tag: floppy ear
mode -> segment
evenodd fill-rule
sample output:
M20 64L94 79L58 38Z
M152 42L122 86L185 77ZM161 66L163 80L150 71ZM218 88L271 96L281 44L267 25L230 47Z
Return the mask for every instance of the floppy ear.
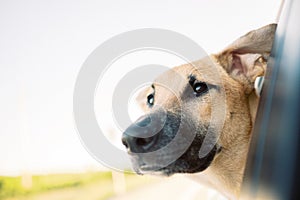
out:
M250 93L254 87L254 83L256 78L265 74L266 67L266 63L271 51L275 33L276 28L277 24L270 24L268 25L256 30L254 30L239 38L226 48L220 53L215 55L217 60L230 76L244 85L246 93Z

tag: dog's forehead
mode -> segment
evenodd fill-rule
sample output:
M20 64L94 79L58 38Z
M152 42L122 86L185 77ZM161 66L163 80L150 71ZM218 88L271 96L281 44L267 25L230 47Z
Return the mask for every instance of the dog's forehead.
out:
M221 77L222 71L220 71L218 64L214 62L212 58L208 57L206 57L206 58L186 64L175 67L165 72L156 78L154 82L154 85L163 85L168 87L173 86L177 88L178 89L185 86L189 81L190 77L194 77L195 78L199 81L216 85L219 85L221 82Z
M155 88L156 92L158 90L163 90L165 89L179 92L179 91L183 89L188 81L189 72L191 68L186 64L187 65L175 67L163 73L154 80L153 84Z

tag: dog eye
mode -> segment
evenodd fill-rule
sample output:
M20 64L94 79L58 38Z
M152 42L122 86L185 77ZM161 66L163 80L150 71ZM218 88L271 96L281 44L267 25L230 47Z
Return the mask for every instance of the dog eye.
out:
M208 91L208 88L206 83L200 82L195 82L192 87L193 87L194 92L197 96L204 93Z
M154 102L154 96L155 95L151 94L149 95L148 95L147 99L147 103L149 106L153 106Z

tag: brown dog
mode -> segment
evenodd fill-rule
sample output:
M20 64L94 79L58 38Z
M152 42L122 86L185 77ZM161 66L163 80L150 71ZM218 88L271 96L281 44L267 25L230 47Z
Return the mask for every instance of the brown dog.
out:
M257 77L264 76L266 69L266 63L271 51L276 25L270 24L259 29L252 31L238 39L218 54L214 54L195 62L176 67L164 73L155 80L151 87L142 92L139 97L142 101L142 106L147 113L125 131L122 140L132 158L133 166L137 173L158 173L168 175L176 173L200 173L204 181L220 191L228 197L233 198L238 196L243 176L250 138L258 104L259 97L255 93L254 83ZM207 152L202 155L199 154L200 148ZM170 146L164 150L159 150L166 146ZM181 148L187 144L187 148ZM159 151L156 155L155 151Z

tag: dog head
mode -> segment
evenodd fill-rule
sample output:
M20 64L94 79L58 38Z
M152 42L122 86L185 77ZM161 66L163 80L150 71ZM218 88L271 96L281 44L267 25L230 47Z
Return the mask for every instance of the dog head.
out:
M138 99L146 114L130 126L123 134L122 141L131 156L134 167L137 173L158 173L168 175L176 173L195 173L211 168L222 177L235 179L230 181L240 183L247 153L249 140L258 99L254 94L254 82L257 77L264 75L267 61L272 46L276 25L272 24L250 32L234 42L218 54L214 54L195 62L176 67L164 73L155 80L151 86L139 94ZM230 173L240 174L240 176L234 176Z

